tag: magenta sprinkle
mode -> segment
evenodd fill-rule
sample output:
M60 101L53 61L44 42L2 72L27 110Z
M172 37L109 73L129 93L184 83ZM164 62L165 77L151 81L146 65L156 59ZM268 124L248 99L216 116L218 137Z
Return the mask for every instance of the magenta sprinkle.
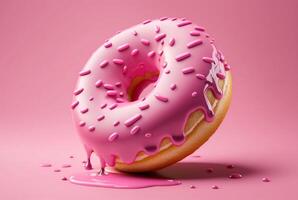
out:
M118 126L120 123L120 121L116 121L112 124L115 126Z
M97 82L96 80L95 86L98 88L102 86L103 85L103 81L102 80L98 80Z
M135 126L131 129L130 134L132 135L136 134L140 131L140 127L139 126Z
M205 28L200 26L195 26L194 28L199 31L205 31Z
M64 168L68 168L73 167L69 164L64 164L60 167Z
M76 90L72 93L75 95L78 95L82 93L84 90L85 89L81 88Z
M211 63L209 64L215 63L213 59L209 57L203 57L202 60L207 63Z
M214 169L212 168L208 168L206 171L206 172L211 173L215 172L214 171Z
M168 98L160 95L155 95L155 98L160 101L164 102L168 102Z
M84 76L90 74L91 72L91 70L84 70L79 73L80 76Z
M129 44L127 43L125 44L124 44L118 47L117 50L120 52L127 50L129 48Z
M164 72L167 74L169 74L171 72L170 69L168 69Z
M181 27L192 24L192 22L190 21L185 21L178 23L177 26L180 27Z
M146 24L147 24L151 22L151 20L147 19L149 20L146 20L141 23Z
M105 48L108 48L112 46L112 43L110 42L106 42L104 45Z
M139 50L137 49L133 49L131 52L132 57L133 56L136 56L139 52Z
M89 109L87 108L85 108L80 111L82 114L87 113Z
M228 71L231 69L230 65L229 65L225 63L224 66L225 70Z
M216 75L218 78L223 80L224 78L225 80L225 74L220 72L221 73L217 73Z
M155 27L155 32L158 33L160 32L160 28L157 24Z
M40 167L52 167L52 164L48 163L43 163L45 164L41 164Z
M114 59L113 58L113 63L117 65L123 65L124 64L124 60L120 59L116 59L118 58Z
M116 98L117 103L124 103L126 101L122 98Z
M111 84L104 84L103 87L108 90L113 90L114 88L115 87Z
M75 101L71 104L71 108L74 109L79 105L79 101Z
M192 36L200 36L200 32L198 31L191 31L190 34Z
M229 175L229 178L232 179L239 179L243 177L242 175L238 173L236 173Z
M187 46L189 49L197 46L202 44L204 42L200 39L196 39L198 40L195 40L191 42L188 43Z
M80 121L79 124L80 127L84 127L86 124L84 121Z
M125 65L122 70L123 75L125 75L127 73L128 67Z
M88 130L91 132L95 131L95 126L92 126L92 125L88 127Z
M191 189L195 189L197 187L195 185L191 185L190 187Z
M112 142L116 140L119 136L120 135L116 132L112 133L108 138L108 139L111 143Z
M133 33L134 36L137 36L138 34L135 30Z
M189 74L195 72L195 69L193 67L190 67L182 69L182 73L185 74Z
M171 40L170 38L169 44L170 46L174 46L175 42L175 39L173 37Z
M159 19L161 20L159 21L163 21L169 18L167 17L163 17Z
M106 117L103 115L101 115L97 117L97 121L100 121L104 119Z
M269 182L272 181L268 178L262 178L262 182Z
M176 61L180 62L181 61L186 59L190 57L192 55L188 52L186 52L181 54L177 56L176 57Z
M116 82L115 85L117 87L121 87L122 85L122 83L120 82Z
M118 105L119 104L115 103L109 106L110 111L111 110L115 109Z
M170 87L171 90L175 90L177 87L177 85L175 84L171 84Z
M148 104L143 104L138 106L140 110L145 110L149 108L151 106Z
M142 118L142 115L140 114L136 114L136 115L130 118L124 122L125 126L129 127L133 125L135 123Z
M67 181L68 180L67 177L62 177L61 180L63 181Z
M151 52L148 52L147 56L151 58L153 58L155 56L155 52L153 51L149 51Z
M207 78L202 74L196 74L196 77L201 80L205 80Z
M52 171L57 172L61 172L61 170L59 169L55 169Z
M229 169L232 169L236 167L233 165L227 165L228 170Z
M196 97L197 96L197 92L192 92L192 95L191 93L192 97Z
M161 34L157 34L155 37L155 40L158 42L166 37L166 34L164 33L159 33Z
M141 39L141 43L145 45L145 46L149 46L150 45L150 41L146 39Z
M102 109L106 107L107 105L107 103L103 103L100 107Z
M213 184L212 189L218 189L220 188L216 185L214 185Z
M106 92L107 96L113 97L117 96L117 91L113 90L109 90Z
M103 68L107 66L108 65L108 61L107 60L103 60L100 64L100 66L99 64L100 68Z

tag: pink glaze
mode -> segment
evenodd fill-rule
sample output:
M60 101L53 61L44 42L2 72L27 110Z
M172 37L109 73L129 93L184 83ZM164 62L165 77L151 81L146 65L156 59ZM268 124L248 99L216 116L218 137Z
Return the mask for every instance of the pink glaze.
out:
M183 145L185 134L183 130L186 120L190 113L199 109L204 112L206 121L212 121L214 113L205 95L207 89L211 90L217 99L222 98L222 92L218 85L218 81L225 78L225 70L229 70L222 54L216 48L204 29L185 19L169 18L163 18L159 20L148 20L121 32L107 41L104 45L98 48L87 63L81 72L75 89L72 106L74 119L78 131L88 155L87 169L91 169L90 156L93 152L99 157L104 168L105 163L113 167L116 156L126 163L133 163L138 152L143 151L149 155L158 153L161 140L168 137L174 145ZM153 73L158 75L149 80L141 82L133 93L132 100L129 100L127 91L135 77L143 76L147 73ZM84 179L81 174L79 180ZM89 97L93 97L92 102ZM119 180L123 180L120 175Z
M113 188L134 189L150 187L157 186L172 186L181 184L181 182L180 181L157 178L148 177L137 175L122 174L116 173L108 173L100 174L96 173L92 172L94 173L82 173L74 175L69 178L69 180L71 183L83 185L88 186L102 187Z

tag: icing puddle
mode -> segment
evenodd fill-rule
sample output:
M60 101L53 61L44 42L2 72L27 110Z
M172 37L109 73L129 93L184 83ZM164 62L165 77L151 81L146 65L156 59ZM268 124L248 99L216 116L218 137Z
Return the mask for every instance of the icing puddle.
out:
M105 174L98 174L98 172L86 172L82 173L79 173L72 176L69 179L70 182L76 184L87 186L100 187L111 188L134 189L144 188L158 186L169 186L180 185L181 183L182 182L176 180L157 177L144 176L140 175L125 174L110 172L105 172Z

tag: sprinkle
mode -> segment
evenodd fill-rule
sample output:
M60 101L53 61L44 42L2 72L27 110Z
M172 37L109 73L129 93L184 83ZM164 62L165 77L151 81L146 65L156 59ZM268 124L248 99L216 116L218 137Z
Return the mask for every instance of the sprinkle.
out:
M191 31L190 34L192 36L200 36L200 32L198 31Z
M163 21L169 18L167 17L163 17L159 19L161 20L159 21Z
M107 103L103 103L100 107L102 109L106 107L107 105Z
M166 34L164 33L160 33L161 34L157 34L155 37L155 39L157 42L165 38L166 36Z
M241 174L237 173L233 174L232 174L228 177L231 179L238 179L243 177Z
M99 66L102 68L106 67L108 65L108 61L106 60L105 60L101 62Z
M129 44L127 43L125 44L124 44L118 47L117 50L120 52L127 50L129 48Z
M196 70L192 67L190 67L182 69L182 73L185 74L189 74L194 72Z
M136 115L130 118L123 123L128 127L132 126L132 125L142 118L142 115L140 114L136 114Z
M175 90L177 87L177 85L175 84L171 84L170 88L171 90Z
M155 27L155 32L158 33L160 32L160 28L157 24Z
M228 169L232 169L236 167L235 166L231 164L226 166Z
M57 172L61 172L61 170L59 169L55 169L52 171Z
M115 103L109 106L110 111L111 110L112 110L118 106L118 105L119 104Z
M153 152L157 150L157 146L153 145L149 145L145 147L145 150L149 152Z
M146 133L145 136L146 137L148 138L152 136L152 134L150 133Z
M169 69L168 69L164 72L167 74L168 74L172 71Z
M139 126L135 126L131 129L130 133L131 135L135 135L136 134L140 131L140 127Z
M162 67L165 68L166 68L167 64L167 62L165 61Z
M78 106L79 102L80 101L75 101L71 104L71 108L74 109Z
M68 168L73 167L69 164L64 164L60 167L64 168Z
M159 54L161 57L163 55L164 51L163 50L159 51L158 55Z
M135 30L133 33L134 36L137 36L138 34Z
M229 71L231 69L230 65L226 64L224 64L224 67L226 71Z
M151 22L151 20L147 19L149 20L146 20L141 23L146 24L147 24Z
M133 56L136 56L139 52L139 50L137 49L133 49L131 52L132 57Z
M89 109L87 108L85 108L80 111L82 114L83 114L87 112L88 112Z
M118 126L120 123L120 121L116 121L112 124L115 126Z
M217 77L222 80L225 79L225 74L220 72L216 74Z
M262 182L269 182L272 181L268 178L262 178Z
M169 42L169 45L172 46L175 44L175 39L173 38L171 38Z
M205 171L208 173L213 173L214 171L214 169L213 168L209 168Z
M122 70L122 74L125 75L127 73L128 67L125 65Z
M79 124L80 127L84 127L86 124L84 121L80 121Z
M218 189L220 188L216 185L214 185L213 184L212 189Z
M126 101L122 98L116 98L116 101L119 103L124 103Z
M113 63L117 65L123 65L124 63L125 62L121 59L116 59L118 58L114 59L113 58Z
M192 22L190 21L185 21L178 23L177 26L180 27L181 27L192 24Z
M78 95L82 93L84 90L85 89L81 88L76 90L72 93L75 95Z
M114 88L115 87L111 84L104 84L103 87L108 90L113 90Z
M107 96L113 97L117 96L117 91L113 90L108 90L106 93Z
M67 177L62 177L61 180L63 181L67 181L68 180Z
M194 28L199 31L205 31L205 28L200 26L195 26Z
M123 97L124 95L124 93L123 92L119 92L119 96Z
M108 139L111 143L112 142L118 138L119 136L120 135L116 132L112 133L108 138Z
M80 76L84 76L90 74L92 72L89 70L84 70L79 73Z
M45 164L41 164L40 167L52 167L52 164L48 163L43 163Z
M140 110L145 110L149 108L151 106L148 104L142 104L144 105L140 105L138 106Z
M192 92L192 95L191 93L192 97L196 97L197 96L197 92Z
M89 100L89 101L93 101L94 99L94 97L90 97Z
M176 61L178 61L178 62L188 58L192 55L188 52L186 52L181 54L177 56L176 57Z
M201 80L205 80L207 78L202 74L196 74L196 77Z
M195 189L197 187L195 185L191 185L190 187L191 189Z
M160 95L155 95L155 98L160 101L164 102L168 102L168 98Z
M214 63L215 63L213 59L209 57L203 57L202 60L207 63L211 63L209 64Z
M105 48L108 48L112 46L112 43L110 42L106 42L104 45Z
M95 126L92 126L92 125L88 127L88 130L91 132L95 131Z
M197 46L202 44L204 42L202 40L198 39L196 40L195 40L191 42L188 43L187 46L189 49Z
M150 45L150 41L146 39L141 39L141 43L146 46L149 46Z
M97 121L101 121L106 117L103 115L101 115L97 117Z
M172 21L176 21L178 19L176 18L172 18Z
M121 87L122 86L121 82L116 82L115 85L117 87Z
M97 82L96 80L95 86L98 88L102 86L103 85L103 81L102 80L98 80Z
M153 51L149 51L151 52L148 52L147 56L151 58L153 58L155 56L155 52Z

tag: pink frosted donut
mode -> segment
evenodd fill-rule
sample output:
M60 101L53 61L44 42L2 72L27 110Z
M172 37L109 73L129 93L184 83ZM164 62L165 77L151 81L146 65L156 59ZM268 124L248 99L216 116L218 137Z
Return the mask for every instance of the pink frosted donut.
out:
M137 155L141 152L149 157L160 153L160 144L166 137L171 141L171 145L178 147L183 146L186 137L185 126L190 114L196 111L204 112L205 123L211 123L214 119L214 106L208 99L206 95L207 90L212 91L213 96L219 101L223 96L223 90L218 83L225 80L229 66L225 63L223 55L216 48L213 42L203 28L185 19L169 18L164 17L158 20L147 20L121 32L111 38L95 51L80 73L78 81L76 86L72 105L74 120L81 139L87 152L88 158L88 167L90 167L90 156L93 151L100 159L103 165L107 164L113 167L117 162L132 166L136 161ZM155 169L169 165L160 160L160 166L156 165L150 168L135 170L138 171L146 171Z

